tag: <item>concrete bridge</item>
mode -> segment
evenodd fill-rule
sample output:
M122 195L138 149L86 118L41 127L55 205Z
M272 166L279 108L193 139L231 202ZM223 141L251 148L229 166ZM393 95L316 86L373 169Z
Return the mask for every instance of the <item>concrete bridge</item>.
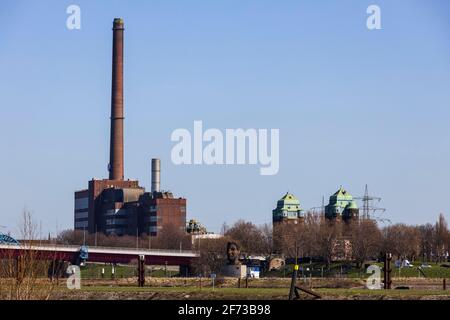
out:
M88 257L87 262L122 264L127 264L134 260L138 260L143 255L146 265L165 265L185 267L189 267L194 259L199 257L198 253L192 251L180 250L141 249L131 248L95 247L88 246ZM7 259L18 258L31 253L37 259L59 261L67 261L76 264L80 257L80 246L54 245L9 244L0 244L0 259Z

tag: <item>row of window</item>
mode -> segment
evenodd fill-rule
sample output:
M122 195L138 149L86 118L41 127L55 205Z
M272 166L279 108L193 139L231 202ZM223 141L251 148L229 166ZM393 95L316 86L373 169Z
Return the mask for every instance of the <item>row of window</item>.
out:
M75 229L80 229L87 228L88 226L88 221L78 221L76 222L75 223Z
M87 209L88 207L89 202L89 198L79 198L75 199L75 211L80 210Z
M88 212L76 212L75 215L75 220L84 219L88 218Z
M114 218L112 219L107 219L106 221L106 225L118 225L123 226L127 224L127 219L122 219Z

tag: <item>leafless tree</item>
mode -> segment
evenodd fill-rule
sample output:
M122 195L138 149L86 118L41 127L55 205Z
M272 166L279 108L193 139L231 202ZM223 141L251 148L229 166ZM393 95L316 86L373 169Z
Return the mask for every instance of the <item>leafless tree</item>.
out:
M286 223L284 222L276 224L273 228L274 238L274 251L287 257L295 258L298 253L298 257L310 257L317 256L319 252L318 238L320 226L323 220L318 215L311 213L307 213L303 220L297 221L297 223Z
M442 261L446 251L448 251L448 242L449 232L447 223L443 214L441 213L438 218L438 220L435 225L435 240L434 249L437 261L440 262Z
M376 258L380 251L382 246L382 236L380 231L375 220L366 219L362 220L356 220L351 222L349 226L349 231L351 242L351 247L353 260L356 262L357 267L362 267L366 260Z
M11 253L0 261L0 299L17 300L36 300L49 299L57 284L49 280L47 277L51 261L41 259L38 252L32 245L36 243L37 235L37 228L32 218L32 214L28 211L24 211L20 225L20 229L21 243L19 247L20 251L20 255L14 256L11 251L7 251Z
M317 244L318 242L318 252L320 256L324 258L326 262L328 267L330 267L335 250L337 241L340 239L342 230L342 223L337 223L333 221L327 221L326 219L322 219L319 226Z
M96 234L88 234L78 230L66 230L61 232L57 237L57 241L59 244L72 245L81 245L85 244L91 246L98 245L96 246L113 247L133 248L160 249L165 249L180 250L178 249L189 250L191 247L191 240L189 235L182 230L171 224L163 226L165 227L159 231L157 236L153 236L149 239L148 234L142 234L139 236L133 236L129 235L119 236L114 234L106 235L104 233L100 232Z
M434 249L435 237L435 229L433 225L428 223L428 224L417 226L418 231L420 244L420 253L419 253L422 258L424 262L432 259L433 249Z
M404 224L394 224L383 229L383 248L385 252L390 252L395 255L396 255L398 259L409 258L407 259L414 260L419 254L420 250L420 235L417 228L413 226L409 226Z
M206 276L211 273L219 273L221 268L226 262L226 250L227 244L231 239L224 237L217 239L202 239L200 248L197 244L197 246L193 249L200 253L200 257L194 261L192 266L195 273L199 275Z
M259 229L261 236L262 240L260 253L264 255L265 256L270 256L273 252L273 230L271 225L266 223L267 224L262 225Z
M187 250L191 248L191 239L189 235L184 231L172 224L169 224L164 226L162 230L159 232L158 236L151 240L153 248L165 249L169 249L176 250L181 248Z
M233 240L238 241L241 245L241 253L248 255L255 254L259 254L265 252L263 236L260 229L254 224L243 220L238 220L232 227L228 229L225 235Z

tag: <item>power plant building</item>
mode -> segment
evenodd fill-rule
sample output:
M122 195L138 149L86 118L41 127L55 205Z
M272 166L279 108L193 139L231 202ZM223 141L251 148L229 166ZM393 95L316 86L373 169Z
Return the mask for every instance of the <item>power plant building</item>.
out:
M155 236L167 225L171 224L185 231L186 225L186 198L175 198L171 192L165 192L160 190L161 172L161 163L159 159L152 159L152 185L151 192L146 192L144 188L139 186L138 180L124 180L124 145L123 141L124 121L123 86L124 20L115 18L113 25L112 89L111 100L110 161L108 166L109 172L109 179L93 179L89 181L87 189L75 192L74 225L75 230L85 230L90 233L102 232L106 234L127 235L135 235L144 233Z

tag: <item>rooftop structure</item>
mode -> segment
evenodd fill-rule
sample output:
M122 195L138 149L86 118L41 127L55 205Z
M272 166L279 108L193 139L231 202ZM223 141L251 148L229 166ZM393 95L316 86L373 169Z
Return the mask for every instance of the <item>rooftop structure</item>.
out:
M325 218L332 220L336 219L346 221L346 222L354 218L358 218L359 213L359 209L353 197L344 189L341 186L329 199L329 204L325 206Z
M292 194L288 192L277 202L277 207L272 211L273 219L273 223L287 222L292 223L296 223L300 222L298 221L303 218L303 211L300 205L300 201Z

